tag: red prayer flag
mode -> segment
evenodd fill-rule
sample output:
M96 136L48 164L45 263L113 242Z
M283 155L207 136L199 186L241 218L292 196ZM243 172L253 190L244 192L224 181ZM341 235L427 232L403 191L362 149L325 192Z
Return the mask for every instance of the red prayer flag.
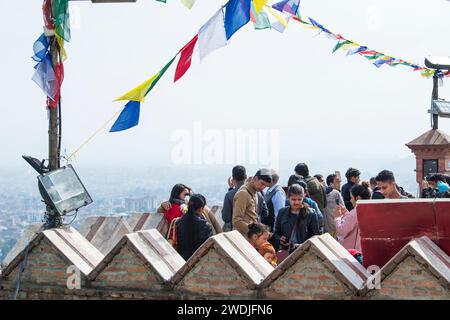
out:
M64 78L64 66L62 62L55 65L54 70L55 75L56 79L56 83L55 96L53 100L47 97L47 107L50 108L56 108L59 102L61 90L61 88Z
M179 61L176 68L174 82L175 82L185 74L186 72L190 67L194 48L196 43L198 39L198 33L193 39L180 50L181 54Z

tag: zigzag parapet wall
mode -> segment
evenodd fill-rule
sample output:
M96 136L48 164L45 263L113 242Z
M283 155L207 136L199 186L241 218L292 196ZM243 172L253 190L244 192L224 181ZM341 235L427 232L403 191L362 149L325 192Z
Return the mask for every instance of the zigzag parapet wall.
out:
M47 230L38 234L2 268L0 276L0 299L11 299L20 283L18 299L245 299L450 299L450 258L434 243L426 237L412 240L404 247L382 268L372 275L363 267L333 238L327 234L310 238L275 269L266 262L246 240L236 231L218 234L206 241L188 261L184 261L156 229L139 231L124 235L106 255L73 228ZM25 258L27 263L22 274L18 274Z

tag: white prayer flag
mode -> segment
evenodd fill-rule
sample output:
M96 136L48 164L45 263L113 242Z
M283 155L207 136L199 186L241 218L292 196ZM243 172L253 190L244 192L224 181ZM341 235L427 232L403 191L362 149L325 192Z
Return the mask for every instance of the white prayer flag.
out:
M181 3L184 5L189 9L191 9L195 3L197 1L195 0L181 0Z
M199 47L200 60L203 60L207 55L216 50L227 45L226 33L224 23L224 18L222 9L221 9L202 26L199 31L198 43Z

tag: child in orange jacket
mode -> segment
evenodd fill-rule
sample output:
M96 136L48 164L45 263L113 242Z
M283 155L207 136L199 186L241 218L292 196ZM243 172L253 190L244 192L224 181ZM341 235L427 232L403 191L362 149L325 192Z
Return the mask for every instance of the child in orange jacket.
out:
M250 243L273 267L277 267L277 259L276 252L274 248L268 241L270 234L266 226L260 223L253 223L248 226L248 231L247 236Z

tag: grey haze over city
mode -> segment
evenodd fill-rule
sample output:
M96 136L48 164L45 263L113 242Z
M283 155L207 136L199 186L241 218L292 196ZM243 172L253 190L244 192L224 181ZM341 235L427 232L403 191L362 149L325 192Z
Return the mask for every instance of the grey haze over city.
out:
M228 46L216 51L201 62L195 56L191 68L181 80L173 84L174 65L164 76L142 106L139 126L123 132L109 133L110 123L80 150L72 163L94 199L94 204L79 211L81 215L120 213L135 210L151 210L168 196L173 184L182 182L205 194L210 203L220 202L228 187L226 181L234 164L245 164L250 175L260 166L277 166L284 185L297 162L308 162L312 174L328 174L338 170L343 173L351 166L362 170L362 179L368 179L382 169L395 171L399 184L413 193L417 192L414 157L405 144L430 129L429 109L432 81L405 67L376 67L360 56L346 57L343 51L332 53L335 42L292 21L284 34L271 30L254 30L250 23L234 35ZM217 10L223 4L222 0L199 0L190 11L176 1L166 3L139 0L133 4L93 4L89 1L71 1L72 40L66 46L65 78L62 90L63 151L67 156L73 152L125 104L112 101L159 71ZM1 66L2 118L0 152L2 163L0 170L0 232L23 229L27 224L39 221L44 210L37 188L36 173L20 158L23 153L43 160L48 154L48 124L44 95L31 79L35 62L31 59L33 43L42 32L42 1L10 1L0 0L0 33L2 40ZM450 27L450 2L442 0L371 0L365 1L301 0L301 16L313 18L331 30L359 43L392 56L421 64L427 55L450 56L450 46L445 36ZM440 88L440 97L450 99L450 78ZM440 119L440 130L450 133L450 120ZM230 141L230 136L250 136L242 143ZM11 246L16 236L1 237ZM132 200L146 199L141 207Z

